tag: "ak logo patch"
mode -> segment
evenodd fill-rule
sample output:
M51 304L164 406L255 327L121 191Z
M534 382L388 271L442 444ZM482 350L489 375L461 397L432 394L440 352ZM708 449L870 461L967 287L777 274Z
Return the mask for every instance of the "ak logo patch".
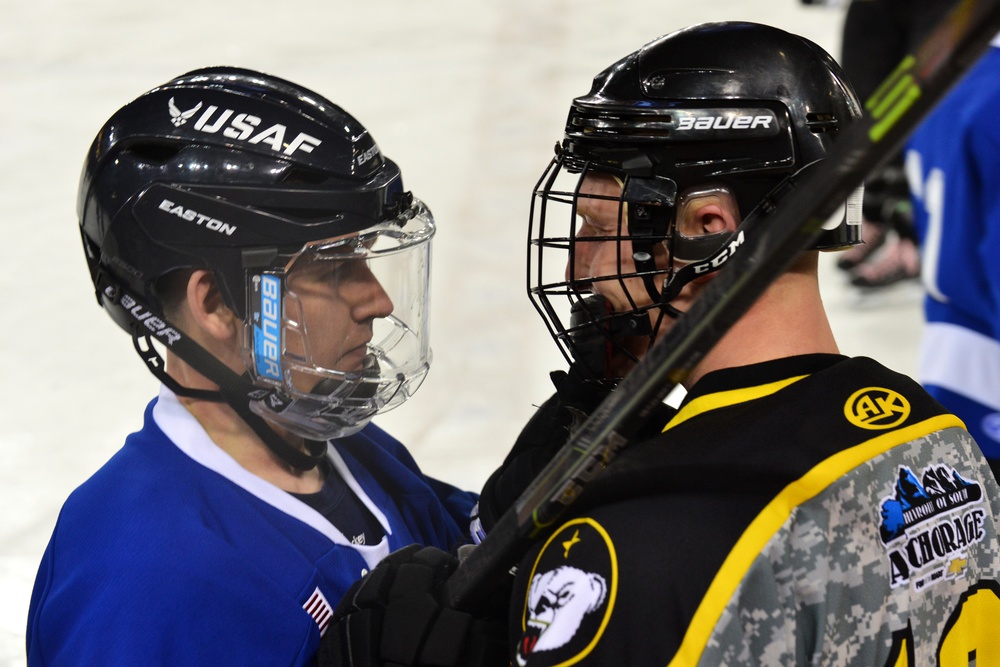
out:
M858 390L845 402L844 411L845 416L850 423L858 427L869 430L881 430L893 428L905 421L912 411L909 401L899 393L890 389L875 387L868 387Z
M887 550L892 588L911 583L917 590L943 579L954 578L964 571L968 547L982 541L986 536L984 526L987 520L981 484L964 477L953 468L941 464L926 467L919 478L909 467L901 466L891 493L884 497L880 505L880 537Z
M530 574L530 583L522 619L522 635L518 645L516 659L518 666L527 665L533 655L544 653L544 664L573 665L586 657L598 643L610 619L617 592L618 579L617 558L613 543L602 526L591 518L580 518L566 523L546 541Z

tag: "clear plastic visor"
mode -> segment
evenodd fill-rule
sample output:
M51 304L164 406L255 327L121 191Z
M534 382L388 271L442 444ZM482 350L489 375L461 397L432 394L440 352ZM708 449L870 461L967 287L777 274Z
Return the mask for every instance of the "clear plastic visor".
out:
M280 390L289 400L309 399L310 409L318 419L330 408L359 409L363 412L391 409L407 398L421 383L429 367L431 353L428 341L430 242L435 230L433 219L422 203L417 200L402 216L354 234L309 243L279 268L250 276L246 356L257 385Z

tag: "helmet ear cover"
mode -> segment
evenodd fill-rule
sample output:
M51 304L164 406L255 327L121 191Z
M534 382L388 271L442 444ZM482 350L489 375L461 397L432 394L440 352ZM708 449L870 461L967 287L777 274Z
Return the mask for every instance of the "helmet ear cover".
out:
M712 255L734 234L730 227L735 227L741 221L738 204L734 195L724 186L716 184L696 188L690 188L679 197L675 211L674 231L670 253L675 260L686 264L702 260Z

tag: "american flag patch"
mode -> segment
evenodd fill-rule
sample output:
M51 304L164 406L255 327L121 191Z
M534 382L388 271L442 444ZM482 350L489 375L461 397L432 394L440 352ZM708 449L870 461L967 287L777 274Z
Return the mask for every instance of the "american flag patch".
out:
M303 605L304 610L313 618L319 629L321 636L325 633L331 619L334 610L318 587L317 587L308 600Z

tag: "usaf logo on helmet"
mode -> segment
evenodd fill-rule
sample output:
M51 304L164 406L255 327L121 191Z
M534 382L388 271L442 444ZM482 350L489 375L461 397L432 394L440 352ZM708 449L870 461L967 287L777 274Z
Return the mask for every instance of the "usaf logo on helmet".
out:
M277 123L264 127L262 118L246 113L239 113L233 109L220 110L216 105L209 105L196 119L191 127L196 131L208 134L216 134L220 132L226 138L254 145L263 144L288 157L299 151L310 153L323 142L319 139L302 132L297 133L295 137L286 143L285 138L288 129L285 125ZM167 104L172 124L176 127L182 127L203 108L202 100L188 110L182 110L172 96Z

